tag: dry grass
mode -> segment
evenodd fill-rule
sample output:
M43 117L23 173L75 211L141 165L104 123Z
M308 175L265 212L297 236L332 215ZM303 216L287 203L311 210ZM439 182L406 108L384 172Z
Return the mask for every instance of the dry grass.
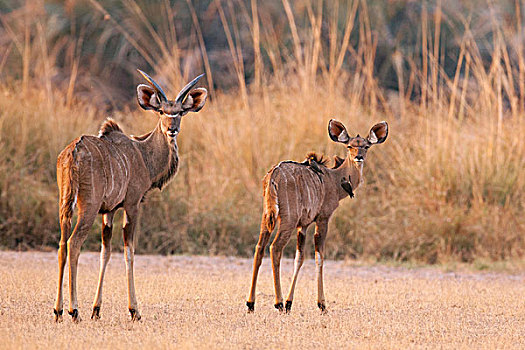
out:
M177 256L169 257L138 256L136 260L136 284L143 321L134 324L128 320L123 255L114 254L107 274L100 320L95 322L88 319L96 286L98 255L91 252L80 256L79 301L82 323L74 325L67 315L63 324L56 324L51 320L56 278L56 253L17 253L1 252L0 257L0 342L3 348L150 348L302 348L306 349L375 348L523 348L525 344L525 276L522 272L514 275L495 273L442 272L434 268L420 268L416 269L356 266L330 261L326 263L325 287L329 310L328 315L321 315L316 308L315 297L314 262L308 259L301 273L293 309L291 315L280 315L273 307L273 290L269 262L266 258L262 264L255 314L246 314L244 304L249 285L251 261L246 259ZM292 269L292 262L286 259L283 266L284 282L288 283Z
M343 96L331 97L319 87L307 93L292 89L277 88L265 97L254 96L249 110L235 96L219 94L203 111L184 119L179 140L182 167L174 180L162 193L153 192L144 206L138 248L142 252L240 255L251 256L256 241L261 211L261 178L272 165L283 159L302 160L309 150L344 155L344 148L331 142L326 135L326 125L331 115L339 118L355 133L365 134L371 125L382 119L388 120L391 130L388 141L370 150L365 169L365 183L358 191L355 199L344 199L331 222L327 253L331 257L371 257L376 259L415 260L432 263L450 260L472 261L476 258L502 260L521 257L525 250L523 204L525 200L525 173L519 170L525 166L525 144L519 137L525 133L525 124L509 119L498 133L490 119L455 121L436 111L430 124L425 115L417 111L401 119L369 113ZM56 244L59 237L54 164L56 155L69 140L82 133L96 134L99 122L104 118L90 106L79 103L73 108L47 105L43 99L36 104L14 105L15 96L7 90L1 102L0 143L2 150L0 206L4 218L0 244L12 248L43 247ZM128 133L141 134L153 128L157 118L151 113L127 111L113 115ZM100 223L98 220L85 247L98 250ZM319 106L319 99L329 101Z
M357 257L369 259L441 263L450 261L503 260L525 256L525 171L525 64L520 11L504 17L510 2L500 5L490 2L487 11L457 11L453 0L415 6L413 25L397 32L400 48L377 52L378 18L406 2L395 2L383 8L371 1L273 1L264 3L230 0L199 2L157 2L151 8L136 0L122 0L122 6L112 6L110 2L91 0L63 15L45 9L46 1L20 2L16 10L2 15L0 73L6 78L0 93L0 246L12 249L54 248L59 237L55 177L55 159L60 150L77 135L94 133L107 114L102 108L100 94L116 109L111 114L128 133L141 134L155 127L155 115L136 110L133 97L122 108L104 81L91 80L90 70L101 66L112 74L113 64L128 72L147 63L171 96L192 72L206 71L211 99L199 114L185 116L180 136L181 170L163 193L153 192L143 210L138 247L139 253L252 255L257 235L261 211L261 178L271 166L284 159L302 160L309 150L342 155L345 149L328 140L326 126L331 116L342 120L353 134L366 134L373 123L387 119L391 131L386 143L371 149L365 167L365 183L357 192L355 200L345 199L332 220L326 251L330 258ZM213 27L234 77L229 91L214 90L221 69L215 69L202 35ZM97 250L100 225L98 220L85 247ZM377 60L390 61L395 69L379 77ZM192 22L191 33L180 31L178 19ZM416 37L410 47L402 47L404 36ZM384 80L397 81L396 90L388 89ZM63 85L53 83L63 74L68 77ZM56 15L70 25L57 26ZM189 9L193 17L185 16L181 6ZM245 78L253 73L253 85ZM126 80L138 82L130 73ZM111 65L102 60L111 56Z

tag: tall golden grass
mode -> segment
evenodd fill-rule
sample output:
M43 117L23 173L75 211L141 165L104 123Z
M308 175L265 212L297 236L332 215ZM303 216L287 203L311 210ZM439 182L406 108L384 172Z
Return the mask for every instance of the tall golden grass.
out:
M387 143L371 149L365 167L365 184L357 191L356 198L344 200L331 221L327 252L331 258L355 257L376 259L415 260L431 263L453 260L471 261L476 258L505 259L520 257L525 253L525 173L525 141L525 66L520 4L517 0L514 19L503 21L496 6L488 2L489 34L479 37L468 15L450 13L442 2L421 6L419 28L414 28L420 43L416 51L392 49L391 58L397 90L389 90L379 79L375 64L378 38L372 22L377 3L364 1L273 1L263 6L259 1L214 0L207 6L208 19L221 22L236 88L222 90L214 78L222 72L214 70L201 27L210 24L199 19L199 2L186 1L193 29L191 39L178 37L175 22L180 4L161 1L150 6L137 0L122 0L119 20L105 2L94 0L79 3L89 7L95 22L122 36L122 50L131 50L150 65L171 95L196 69L206 71L211 98L201 113L185 117L179 142L182 165L176 178L162 193L152 192L143 210L137 250L143 252L250 255L256 242L261 212L261 178L272 165L284 159L302 160L308 150L344 156L344 148L328 140L326 127L332 116L344 122L353 134L366 134L373 123L386 119L391 127ZM99 96L114 96L95 80L88 99L77 93L90 68L81 66L83 36L64 36L63 43L47 42L52 16L45 11L30 20L28 16L39 2L28 2L16 16L3 16L4 53L0 58L0 72L3 82L0 93L0 245L10 248L41 248L55 245L59 236L54 162L58 153L73 138L84 133L96 133L100 123L107 114ZM141 134L155 127L156 116L136 109L133 98L110 112L127 133ZM449 52L441 45L444 22L451 28L459 49ZM18 73L10 74L1 68L13 66L14 57L20 57ZM65 68L71 69L59 85L52 78ZM99 235L91 235L86 246L95 250ZM281 17L275 18L269 15L271 7L280 7ZM183 55L193 52L193 64ZM57 57L70 63L60 67ZM98 222L92 231L101 229Z

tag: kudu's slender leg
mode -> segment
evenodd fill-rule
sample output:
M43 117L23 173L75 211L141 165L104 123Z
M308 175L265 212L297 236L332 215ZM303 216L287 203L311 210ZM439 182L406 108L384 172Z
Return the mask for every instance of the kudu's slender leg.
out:
M70 212L66 211L61 207L60 214L61 240L60 240L58 252L58 284L56 301L54 310L55 320L57 322L62 322L63 318L62 316L63 312L63 281L65 266L67 258L67 241L69 238L71 231L71 217L72 213L68 214L65 214ZM63 205L70 205L67 203Z
M248 308L248 312L253 312L255 303L256 291L256 287L258 272L264 256L264 251L268 243L271 233L268 229L265 221L263 216L260 232L259 239L257 245L255 249L253 265L253 272L251 286L249 296L246 304Z
M73 321L77 322L81 321L78 311L77 291L76 287L78 260L82 244L85 240L94 221L97 213L93 209L84 210L80 202L79 203L78 221L71 236L67 242L67 249L69 264L69 284L70 298L69 313L72 317Z
M132 321L140 321L141 316L138 310L138 305L135 292L134 281L134 233L137 221L138 213L138 205L134 205L131 207L125 209L123 234L124 242L124 254L126 266L128 289L128 306Z
M287 313L291 311L292 304L294 295L294 291L298 276L300 270L303 264L304 260L304 256L305 254L304 250L306 238L305 233L306 229L301 227L297 231L297 243L296 254L294 264L294 270L292 282L290 288L285 307Z
M318 287L318 306L321 311L325 312L326 308L326 304L324 295L323 284L323 274L324 252L324 248L325 242L328 226L328 220L321 219L316 222L316 231L314 235L315 250L316 270L317 279Z
M96 295L94 301L92 314L91 319L95 319L95 320L100 318L100 309L102 301L102 290L104 277L107 265L110 259L112 246L111 245L112 231L114 212L110 212L103 216L102 239L101 247L100 260L100 268L99 277Z
M280 261L282 256L282 252L284 248L288 242L292 233L294 229L284 229L280 227L277 233L275 238L270 247L270 251L273 271L275 294L275 308L280 311L284 311L282 294L280 280Z

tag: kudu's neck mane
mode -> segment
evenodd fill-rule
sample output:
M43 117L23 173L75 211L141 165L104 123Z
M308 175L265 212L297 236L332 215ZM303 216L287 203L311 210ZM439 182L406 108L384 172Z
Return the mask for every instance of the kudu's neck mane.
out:
M152 182L151 188L157 188L162 189L176 173L178 169L178 148L175 140L169 142L166 136L161 130L160 120L155 129L147 135L144 139L140 140L142 137L136 138L137 144L139 149L142 154L145 165L149 172L151 182Z

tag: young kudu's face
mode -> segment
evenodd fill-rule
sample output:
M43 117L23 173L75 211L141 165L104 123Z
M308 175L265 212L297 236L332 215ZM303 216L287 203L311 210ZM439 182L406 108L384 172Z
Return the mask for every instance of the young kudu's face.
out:
M162 89L155 81L145 73L139 70L139 71L148 82L150 84L140 84L137 88L137 96L139 104L142 108L148 110L152 109L159 113L160 121L160 125L161 131L167 138L170 143L175 140L180 131L181 121L182 117L189 112L197 112L204 106L207 96L207 91L203 88L198 88L192 89L203 75L199 76L185 86L174 100L169 100L166 96Z
M377 124L372 127L367 138L363 138L359 134L355 137L350 137L344 125L338 121L333 119L329 121L328 129L330 138L334 141L345 144L348 150L349 159L352 161L358 166L362 165L366 157L367 151L372 145L381 143L386 140L388 133L388 124L384 121Z
M347 145L349 159L353 161L357 165L362 164L366 158L367 151L372 144L366 139L362 137L359 134L355 137L350 139Z

